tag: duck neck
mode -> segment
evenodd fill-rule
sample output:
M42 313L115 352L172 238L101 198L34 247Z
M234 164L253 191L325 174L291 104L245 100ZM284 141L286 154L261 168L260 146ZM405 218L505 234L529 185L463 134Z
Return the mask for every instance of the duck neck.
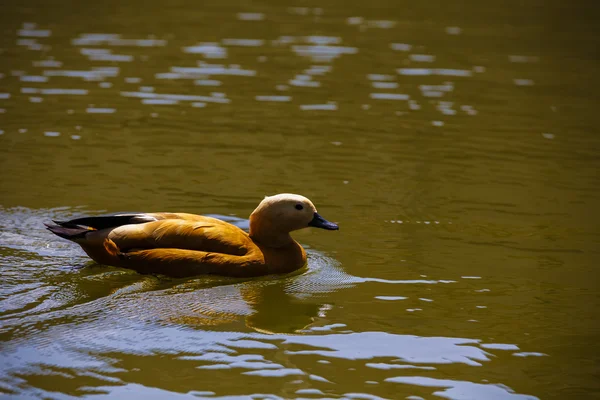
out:
M275 248L283 247L294 242L293 238L290 236L289 232L283 232L277 229L268 221L255 218L251 215L250 220L250 225L249 236L253 241L265 246Z

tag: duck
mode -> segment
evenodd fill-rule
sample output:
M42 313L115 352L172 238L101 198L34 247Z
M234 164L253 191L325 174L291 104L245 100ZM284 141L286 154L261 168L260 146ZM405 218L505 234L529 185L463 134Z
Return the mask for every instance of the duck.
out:
M188 277L207 274L241 278L290 273L306 265L306 253L302 246L290 236L290 232L309 227L338 231L338 225L323 218L309 198L296 194L283 193L264 198L249 217L249 233L227 222L211 217L180 212L118 213L109 215L85 217L45 224L47 229L54 234L78 244L91 259L100 264L131 269L143 274L160 274L176 278Z

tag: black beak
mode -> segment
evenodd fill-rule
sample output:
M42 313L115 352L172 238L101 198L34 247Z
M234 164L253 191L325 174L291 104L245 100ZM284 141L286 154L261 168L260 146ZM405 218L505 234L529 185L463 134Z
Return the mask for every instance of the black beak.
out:
M313 219L310 221L308 225L314 227L320 228L328 230L338 230L339 228L337 224L327 221L316 212L315 211Z

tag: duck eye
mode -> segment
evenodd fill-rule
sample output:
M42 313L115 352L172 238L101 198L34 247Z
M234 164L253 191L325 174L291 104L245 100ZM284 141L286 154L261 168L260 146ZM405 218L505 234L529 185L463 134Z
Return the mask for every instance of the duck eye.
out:
M303 209L303 205L299 204L296 204L295 207L297 210L301 210Z

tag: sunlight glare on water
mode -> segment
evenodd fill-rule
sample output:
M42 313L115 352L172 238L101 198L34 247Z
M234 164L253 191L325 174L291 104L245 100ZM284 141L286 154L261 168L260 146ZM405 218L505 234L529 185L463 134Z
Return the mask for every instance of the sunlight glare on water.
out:
M597 9L567 9L557 2L401 2L246 3L150 2L55 4L32 0L3 7L0 43L0 219L0 393L8 398L186 398L509 399L594 398L600 389L597 378L599 298L598 280L600 135L594 119L598 106ZM248 230L248 216L264 196L283 192L300 193L313 199L321 214L341 225L338 233L305 228L293 235L308 251L308 266L292 274L244 280L205 276L175 279L93 264L78 247L45 231L44 222L119 211L175 211L215 215Z

